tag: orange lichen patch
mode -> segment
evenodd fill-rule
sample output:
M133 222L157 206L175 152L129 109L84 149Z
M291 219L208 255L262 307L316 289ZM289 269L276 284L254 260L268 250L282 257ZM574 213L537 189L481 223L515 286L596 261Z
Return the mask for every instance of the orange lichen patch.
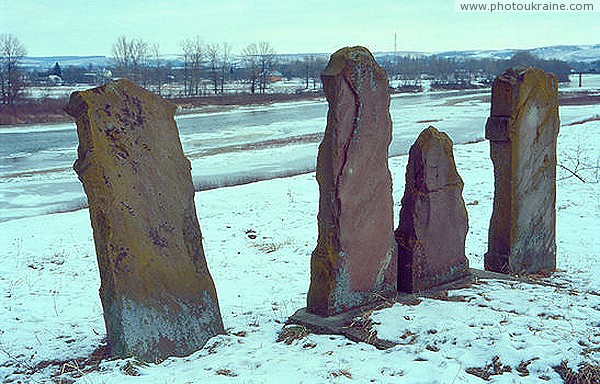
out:
M336 274L340 264L340 259L339 250L334 247L333 243L335 235L334 231L329 231L324 244L318 245L312 255L311 262L311 282L308 294L309 311L318 314L327 314L329 309L334 305L331 301L331 297L337 283L337 278Z

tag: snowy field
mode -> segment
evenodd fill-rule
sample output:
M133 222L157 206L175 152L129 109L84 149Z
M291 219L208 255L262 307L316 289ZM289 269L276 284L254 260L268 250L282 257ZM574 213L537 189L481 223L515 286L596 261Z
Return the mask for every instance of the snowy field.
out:
M105 332L98 292L99 280L92 236L87 210L10 220L0 224L0 377L4 382L153 383L391 383L484 383L483 379L469 373L493 364L505 373L489 377L495 383L551 383L563 382L553 368L565 361L576 371L578 363L600 364L600 235L600 185L599 181L600 135L599 106L562 107L559 143L559 163L578 173L585 183L559 167L557 218L558 273L542 280L546 285L480 279L472 287L451 292L446 300L422 299L418 305L397 305L370 314L379 337L400 344L384 351L337 336L310 334L289 344L276 341L287 317L305 305L309 279L309 256L316 243L318 189L313 173L200 192L195 195L208 263L215 282L227 334L212 338L203 349L186 358L171 358L159 364L144 364L133 359L104 361L92 367L83 363L102 343ZM467 254L471 267L482 268L493 195L493 174L487 141L454 146L456 162L465 183L464 196L469 215ZM407 156L391 157L389 162L394 181L395 220L397 224Z

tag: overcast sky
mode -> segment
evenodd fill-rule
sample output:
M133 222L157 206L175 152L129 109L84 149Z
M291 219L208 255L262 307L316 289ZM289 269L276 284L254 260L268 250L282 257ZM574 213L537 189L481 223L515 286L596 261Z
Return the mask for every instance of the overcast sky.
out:
M363 45L374 51L394 51L394 34L397 34L398 51L413 51L436 52L450 50L517 48L522 49L563 44L600 44L600 13L469 13L455 12L454 0L220 0L107 0L99 1L77 0L0 0L0 33L12 33L24 44L30 56L85 55L110 55L112 45L118 35L141 38L150 43L159 43L162 54L180 54L180 41L199 35L205 42L227 42L233 45L234 52L238 52L251 42L267 41L280 53L328 53L347 45Z

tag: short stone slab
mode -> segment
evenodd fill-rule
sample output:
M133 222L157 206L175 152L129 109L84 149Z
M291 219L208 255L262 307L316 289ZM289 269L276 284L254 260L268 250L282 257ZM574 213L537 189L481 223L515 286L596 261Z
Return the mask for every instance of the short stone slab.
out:
M494 167L495 185L493 211L489 229L488 251L484 258L485 270L514 274L552 273L556 266L556 167L557 163L556 152L559 127L557 77L536 68L510 68L493 82L491 114L486 125L486 138L490 140L490 152Z
M463 182L457 171L453 155L453 145L451 139L444 133L431 126L422 131L415 143L410 148L406 174L405 192L402 201L399 224L395 234L398 245L398 291L409 292L422 291L458 279L467 273L468 261L465 255L465 242L468 229L468 221L466 207L462 196Z
M201 232L196 213L190 163L183 153L174 117L176 106L127 80L119 80L94 89L72 94L65 111L76 118L79 139L78 158L74 165L87 195L101 280L100 295L104 311L108 347L111 355L119 357L135 356L146 361L156 361L171 356L184 356L202 348L208 339L224 331L215 288L205 260Z
M391 177L388 167L388 147L391 141L392 126L389 111L390 99L386 72L376 63L372 54L364 47L348 47L334 53L321 77L329 106L327 125L319 150L316 175L319 186L318 241L311 260L311 280L307 301L309 312L323 316L332 316L373 301L379 296L390 296L396 293L396 245L393 233L393 207Z

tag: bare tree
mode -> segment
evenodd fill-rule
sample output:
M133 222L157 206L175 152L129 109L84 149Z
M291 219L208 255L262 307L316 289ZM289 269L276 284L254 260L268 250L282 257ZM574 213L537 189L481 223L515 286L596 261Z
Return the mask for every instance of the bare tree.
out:
M132 68L132 80L138 83L142 83L145 87L147 84L147 79L149 51L149 45L144 41L140 39L132 39L129 45L130 47L130 53Z
M192 73L194 81L194 94L199 96L200 92L200 87L202 80L202 64L204 60L205 53L204 48L204 44L198 35L196 37L193 44L192 69Z
M317 83L321 81L319 81L319 75L321 71L326 67L326 63L323 59L316 56L310 55L306 55L303 59L301 63L304 67L305 88L309 89L311 80L312 82L312 88L317 90Z
M160 96L162 93L162 85L164 78L164 69L162 65L162 60L160 54L160 49L159 44L155 43L151 45L150 51L155 63L154 70L154 75L153 77L156 82L156 91Z
M112 46L113 59L115 63L115 68L119 76L129 78L135 82L147 84L147 72L149 53L149 44L140 39L129 39L123 35L118 37L116 43Z
M276 50L267 42L262 41L258 43L259 67L259 88L261 93L264 93L270 81L271 75L275 61Z
M2 34L0 37L0 94L3 104L13 105L22 95L25 88L25 83L21 72L19 68L23 58L27 53L25 48L15 36L11 34Z
M256 90L256 85L258 77L258 61L259 63L258 54L258 48L256 44L252 43L245 48L242 52L243 59L246 71L247 71L250 82L250 90L253 95Z
M184 92L188 95L199 95L202 76L202 64L204 60L205 52L205 46L199 36L194 39L186 39L181 44L184 55Z
M221 60L221 69L220 86L220 90L222 94L224 91L224 84L226 83L228 75L230 63L229 63L231 52L232 46L228 43L222 43Z
M191 94L192 83L191 74L191 63L193 55L193 42L188 39L181 42L181 46L183 53L183 76L184 90L184 94L188 95Z
M206 46L206 50L210 67L210 77L212 82L214 94L217 94L219 90L219 65L218 61L219 57L220 49L218 44L209 44Z
M129 43L127 37L122 35L117 37L117 41L113 44L112 48L112 52L113 60L115 64L115 70L118 76L126 77L130 77L131 63Z

